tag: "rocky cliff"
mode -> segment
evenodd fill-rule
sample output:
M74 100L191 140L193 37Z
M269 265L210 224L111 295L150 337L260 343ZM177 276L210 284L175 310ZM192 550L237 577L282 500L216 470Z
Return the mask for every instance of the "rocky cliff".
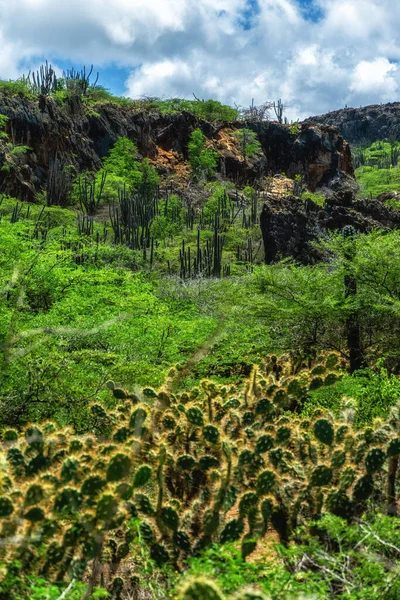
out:
M122 106L110 103L95 106L95 110L87 108L79 98L70 98L62 108L50 97L37 101L31 101L18 96L8 98L0 96L0 113L9 117L4 129L9 138L0 142L0 191L24 200L36 201L38 193L46 188L50 164L56 157L64 163L72 165L76 172L100 169L102 161L119 136L126 136L135 141L141 156L152 160L162 177L171 176L179 170L183 180L179 182L183 187L190 176L189 169L179 168L185 165L188 158L187 147L190 135L199 126L208 139L209 143L219 154L219 172L239 185L253 184L264 176L283 172L291 178L300 173L311 191L321 186L337 186L339 180L350 181L354 176L349 145L332 126L305 124L296 131L287 126L272 122L259 123L243 122L210 124L187 112L165 115L158 112L138 111L128 105ZM240 144L235 144L233 133L244 126L256 132L261 145L261 151L250 158L241 156ZM22 155L13 152L14 146L27 146L31 149Z
M52 164L57 160L64 165L71 165L74 173L97 170L118 137L125 136L136 142L140 158L148 158L159 172L162 184L174 184L190 203L193 199L190 168L188 162L188 143L193 129L201 128L209 145L219 154L218 177L228 179L239 186L257 185L263 206L260 221L264 242L266 263L288 256L307 264L320 259L313 246L313 241L330 230L336 230L351 224L356 230L365 232L377 227L400 227L400 212L387 207L380 199L368 202L354 200L356 186L349 145L332 122L339 124L352 140L359 139L357 131L367 132L365 128L350 125L360 121L360 114L349 109L303 123L300 127L267 122L208 123L187 112L165 114L155 111L135 110L132 106L107 103L86 107L79 98L69 98L61 108L52 97L31 101L19 96L8 98L0 96L0 113L8 117L3 134L0 138L0 192L24 200L36 202L47 187ZM244 156L236 132L244 127L255 132L262 148L250 157ZM303 189L322 191L325 198L324 206L292 195L295 175L301 175ZM378 135L380 126L372 123L368 131ZM205 198L204 192L196 197ZM275 174L274 185L270 181Z
M338 128L341 134L349 143L354 145L363 144L369 145L374 142L380 140L400 140L400 102L380 105L373 105L357 108L347 108L335 111L319 116L310 117L306 122L318 124L327 124Z

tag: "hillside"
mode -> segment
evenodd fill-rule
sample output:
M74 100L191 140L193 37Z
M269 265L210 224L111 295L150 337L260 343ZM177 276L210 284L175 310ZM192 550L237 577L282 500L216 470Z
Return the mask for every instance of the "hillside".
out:
M350 224L363 233L379 226L394 227L399 223L399 214L378 201L366 203L361 199L353 203L356 187L349 146L334 127L308 124L293 127L269 121L221 121L217 112L210 122L192 112L175 110L163 111L150 103L139 104L97 100L89 104L76 95L67 96L61 105L50 95L40 101L20 95L0 95L0 114L4 115L3 135L0 141L0 192L15 198L36 203L45 196L48 205L66 205L66 193L80 173L93 173L102 168L104 159L117 140L122 137L132 140L135 144L138 162L147 158L158 174L160 189L180 194L188 206L199 207L207 195L203 184L198 182L189 164L188 147L191 134L198 129L203 133L208 148L215 153L216 165L212 179L231 184L230 196L233 202L240 202L237 192L249 186L257 190L257 204L266 207L261 222L265 244L265 260L270 263L278 256L291 256L303 262L314 262L319 256L310 245L324 231L339 229ZM242 146L247 137L254 137L257 149L246 152ZM280 201L287 195L288 201Z
M400 137L400 102L396 102L386 104L372 105L356 108L346 108L321 115L310 117L307 121L315 123L326 124L338 128L340 133L347 142L352 145L363 145L368 146L377 141L384 140L398 140Z
M250 117L214 101L116 99L77 73L68 80L0 82L0 600L169 600L398 600L400 468L400 213L397 203L359 193L349 144L332 124L287 124ZM397 145L383 145L352 156L370 170L398 161Z

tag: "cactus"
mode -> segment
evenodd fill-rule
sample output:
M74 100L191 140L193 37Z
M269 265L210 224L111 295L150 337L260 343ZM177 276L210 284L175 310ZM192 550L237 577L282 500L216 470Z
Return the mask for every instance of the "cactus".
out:
M274 472L269 470L265 470L258 476L256 485L257 495L261 496L269 494L275 487L276 483L276 476Z
M311 475L310 482L311 487L320 487L329 485L332 482L333 472L331 468L325 465L320 465L314 469Z
M209 455L204 455L206 456L202 456L199 460L199 465L200 469L204 471L208 471L209 469L218 467L220 463L218 459L216 457Z
M151 477L152 473L152 472L151 468L147 465L141 465L136 471L135 473L134 480L133 484L134 488L139 488L145 486L149 481Z
M70 482L72 480L77 480L78 476L80 463L77 459L71 458L67 458L63 463L61 470L61 480L66 482Z
M122 594L124 587L124 582L122 578L120 577L114 577L111 584L111 588L113 595L115 598L115 600L122 600Z
M104 488L106 485L106 480L102 477L98 475L91 475L82 483L81 490L81 494L88 497L92 499L96 497Z
M154 543L155 539L155 535L153 529L150 524L146 521L141 521L139 528L140 535L144 542L148 544L148 545L152 545Z
M274 447L274 439L271 435L267 434L262 436L257 440L255 448L255 452L259 454L265 453Z
M324 385L324 381L321 376L316 376L312 378L309 385L309 390L311 391L316 390L323 386Z
M161 422L165 430L172 430L176 428L177 423L176 421L172 415L168 413L163 418Z
M350 520L353 515L354 510L354 506L353 504L345 492L341 490L332 490L329 494L326 503L328 510L337 516Z
M101 521L105 523L110 523L113 519L118 509L118 503L114 496L110 494L104 494L98 501L96 507L96 518Z
M39 453L42 453L44 449L44 440L42 431L38 427L30 426L25 431L25 437L26 441L30 448L34 450Z
M11 515L14 511L14 505L10 498L9 498L5 496L0 496L0 519L5 518Z
M339 379L337 374L333 373L329 373L325 378L324 380L324 384L325 386L329 386L335 384L338 380Z
M326 419L323 418L318 420L314 423L314 427L313 429L315 437L322 443L329 446L332 445L334 437L334 429L332 423Z
M283 445L287 443L290 439L292 433L290 427L284 426L282 426L278 428L276 435L276 443L279 445Z
M150 548L150 554L151 558L155 561L158 566L161 566L169 561L170 557L168 551L164 545L158 543L154 543Z
M257 506L259 499L255 492L245 492L241 498L239 504L239 514L242 519L248 514L251 509Z
M238 540L243 532L244 528L244 523L243 519L233 519L228 522L225 526L221 533L220 540L222 544L229 542L232 542Z
M340 469L345 464L346 460L346 453L342 450L337 449L333 454L331 460L331 468L334 469Z
M177 531L179 524L179 516L176 510L171 507L162 507L160 511L160 521L169 529L173 531Z
M17 442L18 440L18 433L16 430L12 429L7 429L3 432L2 437L2 441L7 445L11 445Z
M259 400L256 405L256 413L257 415L261 415L264 419L268 420L272 418L275 413L275 409L272 403L268 398L264 398L264 399Z
M340 425L337 430L336 433L336 441L339 443L343 442L350 429L348 425Z
M156 512L153 506L149 497L143 494L137 494L135 497L135 501L140 511L144 514L149 516L153 516L157 513Z
M107 468L107 472L106 475L107 481L119 481L125 478L129 475L131 467L131 462L130 458L126 454L118 453L112 457Z
M129 426L132 431L134 436L139 437L142 435L143 426L145 421L147 417L147 413L145 409L138 407L132 414L130 418Z
M190 581L182 587L178 594L178 600L226 600L223 595L214 584L214 583L204 578L198 578Z
M203 413L202 412L199 408L195 407L190 407L186 412L186 417L190 424L195 425L193 426L203 427L204 423Z
M127 440L128 440L131 434L131 431L129 427L123 426L116 430L116 431L113 436L113 441L117 442L118 443L123 443Z
M365 459L365 466L368 473L371 474L376 472L380 470L383 466L385 462L386 458L385 454L382 449L378 448L372 448L368 453Z
M66 515L71 515L79 510L82 501L81 496L78 490L69 487L65 487L56 497L54 503L54 511L61 514Z
M185 454L180 456L179 456L177 460L177 467L183 470L188 471L192 469L195 464L195 460L191 455Z
M183 531L175 531L172 539L173 541L174 546L180 550L188 554L191 550L191 545L189 536Z
M216 426L210 425L203 427L203 431L202 429L204 439L208 442L213 444L217 444L218 443L220 438L220 433Z
M374 488L374 484L372 476L368 474L360 478L356 483L354 487L353 494L353 500L358 502L367 500L372 494Z
M41 507L31 507L23 516L24 519L27 520L32 523L36 523L44 520L45 518L45 514Z
M115 493L122 499L127 501L131 499L133 494L134 488L134 486L127 483L120 483L115 489Z
M392 457L396 457L400 456L400 437L395 438L391 439L387 447L387 451L386 453L387 457L391 458Z
M40 503L44 496L44 491L42 486L38 484L32 484L27 490L25 494L24 506L26 507Z
M341 474L340 481L339 485L341 489L348 489L354 482L356 477L356 473L354 468L352 467L346 467Z

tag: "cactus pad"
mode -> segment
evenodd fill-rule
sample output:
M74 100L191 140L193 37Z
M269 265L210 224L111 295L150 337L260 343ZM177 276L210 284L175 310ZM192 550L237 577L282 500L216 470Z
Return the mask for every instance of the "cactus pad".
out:
M186 416L189 423L195 426L202 427L204 424L204 420L202 411L199 408L195 407L190 407L186 412Z
M315 437L322 443L329 446L332 444L334 437L334 428L331 422L326 419L322 418L317 420L314 424L314 428L313 429Z
M216 426L211 425L207 425L202 429L204 439L208 442L211 443L216 444L218 443L220 438L220 433Z
M385 453L379 448L372 448L368 453L365 459L365 465L366 469L369 474L374 473L380 470L383 466L385 462L386 458Z
M332 479L333 475L332 469L325 465L319 465L313 470L310 480L310 485L313 487L320 487L329 485Z
M257 494L261 496L269 494L274 488L276 484L276 477L274 472L269 470L264 470L258 477L256 486Z

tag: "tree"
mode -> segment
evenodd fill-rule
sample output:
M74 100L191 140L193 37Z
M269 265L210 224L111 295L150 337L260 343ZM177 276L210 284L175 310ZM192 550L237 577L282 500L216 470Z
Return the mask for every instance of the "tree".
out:
M294 351L304 357L314 358L320 350L329 348L339 351L349 362L350 372L354 371L383 356L393 371L398 371L400 367L400 267L397 256L400 239L400 231L388 232L377 232L366 235L335 235L320 244L320 249L326 252L326 262L312 267L300 266L287 261L263 267L256 274L257 287L266 294L264 304L257 307L257 314L269 323L273 346L284 351Z

